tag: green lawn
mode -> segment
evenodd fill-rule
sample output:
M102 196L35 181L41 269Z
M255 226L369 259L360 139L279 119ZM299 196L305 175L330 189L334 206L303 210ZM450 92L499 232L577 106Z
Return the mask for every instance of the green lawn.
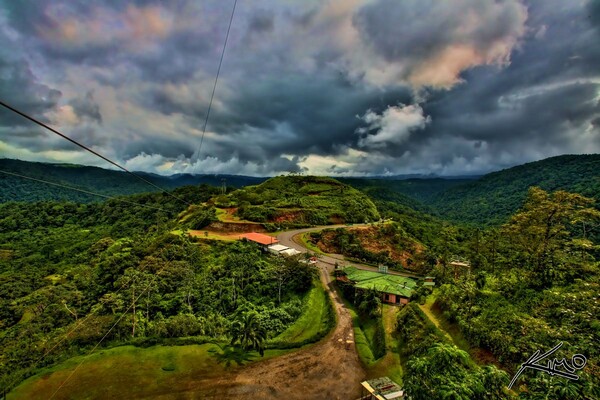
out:
M319 283L309 291L302 314L294 323L278 336L269 341L271 346L277 346L281 345L288 347L296 345L300 346L307 343L316 341L327 334L334 325L335 318L333 309L327 294L323 289Z
M383 305L383 320L386 336L386 355L370 366L368 372L370 378L375 378L383 376L387 376L400 385L402 385L402 370L395 330L396 324L396 316L398 309L398 307L390 305Z
M255 224L256 222L241 219L236 215L228 213L227 210L220 208L216 208L215 211L216 216L218 220L222 222L233 223L246 223Z
M474 361L480 365L486 365L492 363L501 368L501 365L495 356L488 350L473 346L469 343L460 330L457 324L452 323L447 320L440 309L435 306L435 291L432 295L428 296L426 303L419 306L424 313L431 321L441 331L460 349L469 353Z
M169 346L156 346L145 348L130 346L122 346L96 352L89 357L83 356L74 357L51 368L46 369L24 381L8 395L8 399L46 399L51 397L65 379L77 368L76 372L58 392L54 399L69 399L126 398L131 399L157 397L168 399L181 397L182 393L191 392L201 397L211 395L212 381L223 375L228 368L218 362L212 351L219 349L213 344ZM253 360L261 360L285 354L292 349L317 341L328 333L335 325L335 316L330 299L320 284L316 284L306 296L303 312L296 322L276 338L270 340L264 358L253 352ZM233 362L231 368L237 368Z
M398 343L395 333L397 306L383 305L383 322L385 331L386 347L386 354L379 359L375 360L370 343L375 331L375 321L361 320L354 308L350 303L345 300L344 301L352 317L356 348L360 359L365 367L368 379L378 378L383 376L387 376L398 384L402 385L402 370L401 363L398 352Z
M85 361L58 392L54 399L139 398L180 398L182 392L193 391L195 395L209 395L211 388L206 382L217 378L225 372L225 366L217 362L210 349L217 347L211 343L202 345L172 346L155 346L147 348L139 348L131 346L123 346L97 352L88 357L82 356L72 358L54 367L45 370L23 382L8 395L8 399L49 399L60 385L72 372L83 359ZM285 350L266 350L265 358L277 356L285 353ZM254 360L264 359L254 353Z
M448 322L438 310L434 309L435 297L434 295L429 295L425 304L419 306L428 318L458 347L466 352L470 352L471 347L458 328L458 327Z
M319 254L325 254L319 247L315 245L310 241L308 237L310 235L310 231L305 233L301 233L299 236L302 245L311 251L311 252Z

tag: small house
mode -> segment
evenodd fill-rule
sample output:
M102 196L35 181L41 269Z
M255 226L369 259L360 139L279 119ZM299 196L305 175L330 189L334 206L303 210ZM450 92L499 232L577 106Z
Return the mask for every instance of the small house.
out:
M268 251L272 254L279 255L286 257L293 256L301 253L301 252L295 249L279 244L275 244L267 247Z
M423 284L421 284L425 287L428 287L433 288L435 285L435 278L430 276L427 276L423 278Z
M291 248L288 248L280 252L280 254L287 257L292 256L294 256L301 253L301 252L295 249Z
M453 266L455 279L457 279L460 274L469 274L470 272L470 263L465 261L459 260L454 260L449 263L449 264L452 268Z

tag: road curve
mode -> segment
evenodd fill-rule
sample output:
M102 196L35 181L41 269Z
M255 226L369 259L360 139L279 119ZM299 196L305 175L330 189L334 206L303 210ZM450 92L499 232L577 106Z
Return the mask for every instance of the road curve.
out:
M302 252L309 252L310 250L303 246L301 242L297 237L298 235L303 233L320 231L325 229L348 228L364 227L371 226L368 224L355 224L350 226L346 225L330 225L307 228L283 232L277 235L277 238L281 244L295 249ZM333 266L337 263L341 266L353 266L359 269L373 271L377 271L379 268L355 262L345 260L344 256L337 254L319 254L318 257L321 264L330 272L333 270ZM408 277L418 279L422 277L422 276L405 272L403 272L388 270L388 274Z
M361 394L360 382L366 378L366 373L359 359L354 343L352 318L346 306L333 286L330 273L333 268L333 263L329 263L333 258L328 257L328 261L320 259L317 264L320 280L331 299L337 316L337 324L330 334L318 343L282 356L250 364L241 369L235 374L222 379L221 386L227 388L223 391L217 390L214 398L246 399L251 398L270 400L269 399L303 400L307 399L348 400L359 398ZM294 241L293 237L298 233L315 230L320 228L309 228L290 232L281 233L278 239L285 245L303 251L308 251Z

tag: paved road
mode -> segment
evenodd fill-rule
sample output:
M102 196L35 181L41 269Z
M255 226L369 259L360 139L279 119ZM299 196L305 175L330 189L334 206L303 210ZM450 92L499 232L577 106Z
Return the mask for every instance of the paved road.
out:
M303 233L320 231L325 229L348 228L366 227L369 224L355 224L351 226L345 225L332 225L306 228L292 231L288 231L280 233L277 238L281 244L295 249L302 252L308 252L310 250L303 246L301 242L297 236ZM348 261L341 255L337 254L319 254L319 267L331 271L337 262L340 266L353 266L359 269L373 271L378 271L378 268L364 264ZM419 275L403 272L388 270L389 274L415 278L417 279L423 277Z

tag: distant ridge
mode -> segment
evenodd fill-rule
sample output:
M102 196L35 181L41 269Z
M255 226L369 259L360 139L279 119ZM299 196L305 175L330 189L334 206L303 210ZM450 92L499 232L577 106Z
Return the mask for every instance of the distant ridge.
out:
M565 190L600 200L600 154L585 155L563 155L521 165L488 174L481 177L466 176L444 177L401 175L390 177L336 178L366 193L374 199L402 204L410 208L432 213L454 222L485 225L502 223L522 205L528 190L532 186L538 186L548 191ZM54 182L73 186L111 196L151 192L153 188L123 172L94 167L71 164L54 164L5 159L0 159L0 169ZM100 201L97 197L0 174L0 202L59 200L82 202ZM181 186L205 184L220 186L225 178L228 187L238 188L260 184L269 178L221 174L207 174L203 175L177 174L169 176L140 172L152 182L167 189L173 189Z
M453 221L480 224L494 224L503 222L522 205L529 188L533 186L538 186L547 191L565 190L600 200L600 154L588 155L562 155L524 164L485 175L477 180L452 187L437 194L426 202L442 217Z
M78 188L110 196L125 195L157 191L158 190L138 180L125 172L75 164L31 162L11 159L0 159L0 169L3 170ZM36 201L57 200L81 202L95 202L103 199L96 196L81 193L11 176L0 174L0 203L11 201ZM181 186L207 184L219 187L222 183L222 179L226 179L227 186L237 188L249 185L259 184L268 178L213 174L200 175L180 174L165 176L143 172L137 172L155 184L168 189L173 189Z

